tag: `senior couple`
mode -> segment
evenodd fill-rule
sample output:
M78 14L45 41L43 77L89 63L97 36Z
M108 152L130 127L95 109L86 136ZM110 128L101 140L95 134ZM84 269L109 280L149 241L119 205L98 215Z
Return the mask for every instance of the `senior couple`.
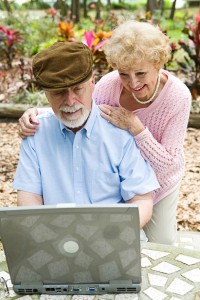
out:
M144 229L150 242L172 243L175 239L176 227L175 213L177 202L177 196L182 174L180 167L183 158L182 145L187 124L188 112L190 104L190 94L184 84L161 68L169 57L169 47L167 38L156 28L149 24L131 21L127 24L130 37L134 34L135 39L142 37L138 33L143 27L143 36L150 40L143 40L146 50L151 46L148 59L142 47L133 47L127 36L124 40L134 59L132 65L127 55L120 55L125 51L120 41L124 24L115 30L106 50L108 60L114 68L118 70L107 75L95 86L94 77L92 71L92 54L88 47L78 42L59 42L37 54L33 60L33 72L37 81L45 91L46 96L53 111L41 112L36 120L36 110L25 112L20 121L23 136L33 135L22 140L20 158L13 186L18 190L18 205L43 205L71 202L80 204L107 203L134 203L138 205L140 218L140 227ZM175 202L172 206L172 211L167 217L171 224L164 224L161 220L166 212L165 205L159 206L154 215L154 208L162 201L169 203ZM173 148L170 131L174 127L182 133L174 143L179 145L177 152ZM170 110L172 104L168 103L175 92L180 96L180 105L175 106ZM184 113L184 120L179 120L181 128L176 127L177 117ZM170 182L162 182L166 174ZM166 225L173 229L167 234ZM165 96L164 90L171 94L169 98ZM116 50L116 55L111 51L113 46ZM150 109L144 118L145 109ZM165 145L170 145L171 149L165 149ZM96 106L101 103L112 104ZM111 102L107 97L113 97ZM159 110L164 113L161 117ZM161 94L163 99L158 99Z

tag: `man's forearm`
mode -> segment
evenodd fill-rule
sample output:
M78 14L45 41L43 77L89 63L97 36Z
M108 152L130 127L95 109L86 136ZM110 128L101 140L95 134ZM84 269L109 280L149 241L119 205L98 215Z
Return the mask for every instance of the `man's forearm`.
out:
M146 193L148 194L138 195L134 196L133 198L125 202L128 203L132 203L137 204L137 205L139 209L140 224L140 228L143 228L150 220L152 215L153 209L153 200L152 193Z
M43 205L43 199L41 195L36 194L19 190L18 189L17 196L17 205L20 206L30 206Z

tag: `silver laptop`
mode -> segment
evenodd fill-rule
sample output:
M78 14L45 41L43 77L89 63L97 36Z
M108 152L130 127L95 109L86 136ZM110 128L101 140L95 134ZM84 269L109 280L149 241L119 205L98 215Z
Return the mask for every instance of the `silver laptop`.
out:
M16 293L21 294L55 294L59 295L88 294L121 293L139 293L141 286L140 230L138 208L131 204L118 204L107 206L80 206L70 207L64 206L60 207L56 206L16 207L0 209L0 232L13 287Z

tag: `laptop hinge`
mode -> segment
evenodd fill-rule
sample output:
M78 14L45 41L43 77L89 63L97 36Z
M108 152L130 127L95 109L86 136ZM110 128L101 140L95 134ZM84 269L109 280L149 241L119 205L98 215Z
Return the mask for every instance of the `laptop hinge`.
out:
M110 283L108 284L113 285L124 285L122 286L128 285L128 286L132 284L133 283L132 280L112 280L108 282Z

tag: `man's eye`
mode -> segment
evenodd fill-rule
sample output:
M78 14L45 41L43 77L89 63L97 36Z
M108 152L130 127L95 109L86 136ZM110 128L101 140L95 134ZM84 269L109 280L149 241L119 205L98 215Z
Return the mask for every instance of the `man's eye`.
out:
M83 88L79 87L74 88L75 91L79 91Z
M54 95L52 96L59 96L63 94L63 92L56 92L52 94Z

